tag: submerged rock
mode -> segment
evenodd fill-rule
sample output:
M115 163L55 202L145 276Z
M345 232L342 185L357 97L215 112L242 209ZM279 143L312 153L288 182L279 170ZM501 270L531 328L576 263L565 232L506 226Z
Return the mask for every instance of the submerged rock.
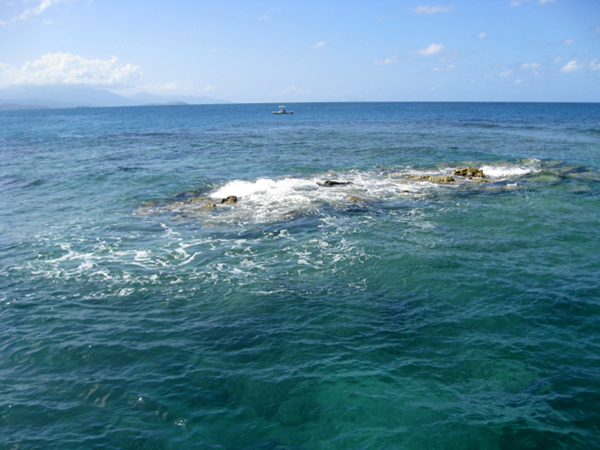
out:
M360 197L354 196L350 196L345 200L348 202L373 202L373 200L365 199Z
M341 181L327 180L326 181L316 183L320 186L331 187L341 185L349 185L353 183L346 181L345 182Z
M484 178L485 176L482 170L471 166L470 166L466 168L459 168L455 169L452 173L452 175L458 176L478 178Z
M195 203L206 202L208 199L208 197L204 196L193 196L195 197L191 197L186 200L185 199L185 203Z

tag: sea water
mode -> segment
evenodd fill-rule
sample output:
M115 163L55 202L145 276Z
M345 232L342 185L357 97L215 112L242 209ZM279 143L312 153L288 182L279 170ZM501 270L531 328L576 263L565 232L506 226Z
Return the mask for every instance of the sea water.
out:
M600 104L431 103L288 104L294 115L273 115L274 104L70 109L0 112L0 449L307 449L600 449ZM454 176L455 182L441 184L420 177L450 175L456 167L482 168L485 180ZM237 196L237 203L219 203L229 196Z

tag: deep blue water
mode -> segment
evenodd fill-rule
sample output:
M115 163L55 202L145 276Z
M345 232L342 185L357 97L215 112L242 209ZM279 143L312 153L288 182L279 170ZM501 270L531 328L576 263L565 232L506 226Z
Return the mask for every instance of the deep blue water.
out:
M600 449L600 104L426 103L289 104L295 115L271 115L277 105L223 105L11 111L0 111L0 449L296 449ZM486 182L458 177L448 185L414 179L423 175L450 175L454 168L471 166L483 169ZM231 194L238 197L237 205L218 203ZM317 185L327 180L352 183L329 187Z

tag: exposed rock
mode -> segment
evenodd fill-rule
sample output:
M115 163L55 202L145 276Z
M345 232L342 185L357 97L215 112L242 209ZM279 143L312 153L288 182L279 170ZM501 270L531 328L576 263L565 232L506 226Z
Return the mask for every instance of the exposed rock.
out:
M485 176L482 170L471 166L470 166L466 168L459 168L455 169L452 173L452 175L467 177L472 178L470 177L483 178Z
M220 203L223 204L235 204L239 201L238 200L237 196L232 196L234 195L221 199Z
M406 178L411 180L424 181L443 184L452 183L456 181L452 176L448 175L441 176L425 175L411 175Z
M474 182L483 183L488 183L489 181L489 180L485 178L481 178L469 177L469 181L470 180Z
M353 183L349 182L345 182L339 181L327 180L323 182L320 182L316 183L320 186L330 187L334 186L343 185L349 185Z
M202 208L211 209L215 208L216 206L217 205L213 202L209 200L210 201L206 201L203 205Z

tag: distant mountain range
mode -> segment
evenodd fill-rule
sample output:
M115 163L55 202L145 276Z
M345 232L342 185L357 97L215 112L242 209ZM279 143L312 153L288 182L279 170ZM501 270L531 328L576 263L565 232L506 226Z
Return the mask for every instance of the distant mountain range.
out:
M47 86L19 85L0 89L0 109L28 109L51 108L98 107L157 105L206 104L225 103L229 102L204 96L166 95L159 95L144 93L139 93L129 97L122 96L103 89L96 89L86 86L71 85Z

